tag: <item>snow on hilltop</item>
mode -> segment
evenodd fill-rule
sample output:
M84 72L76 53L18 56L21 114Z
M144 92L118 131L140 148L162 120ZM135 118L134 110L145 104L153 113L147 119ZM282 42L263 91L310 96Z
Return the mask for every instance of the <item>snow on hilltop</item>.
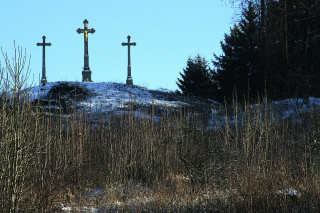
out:
M226 122L224 106L214 101L207 101L203 99L194 97L187 98L170 91L149 90L143 87L111 82L73 82L59 81L57 82L48 82L46 86L37 86L33 87L28 90L31 101L41 100L43 108L53 108L70 107L76 106L91 112L97 112L98 116L102 109L105 112L115 111L119 112L128 110L130 106L134 106L137 113L140 108L153 106L162 111L165 109L177 109L183 106L196 106L197 111L205 115L212 122L221 126ZM251 105L250 109L258 109L262 114L267 110L273 114L275 121L284 120L288 119L292 121L297 120L300 116L307 112L318 112L320 109L320 98L310 97L306 99L295 99L295 98L258 104ZM71 93L75 90L80 90L84 89L88 92L84 97L76 98L68 96L68 93ZM228 122L234 123L235 119L231 113L228 117ZM52 90L58 87L55 98L51 97ZM240 117L245 114L239 112L237 121L241 121Z
M177 107L182 106L187 104L183 100L184 98L172 92L168 91L164 91L148 90L145 88L137 86L130 86L125 84L109 82L69 82L59 81L57 82L49 82L44 86L37 86L30 88L29 93L31 101L38 99L48 101L56 101L51 98L49 93L52 88L62 85L76 86L79 88L86 88L90 92L90 96L86 98L76 101L76 105L92 111L103 109L108 111L113 110L119 109L127 107L129 103L134 103L141 106L146 106L155 105L163 107Z

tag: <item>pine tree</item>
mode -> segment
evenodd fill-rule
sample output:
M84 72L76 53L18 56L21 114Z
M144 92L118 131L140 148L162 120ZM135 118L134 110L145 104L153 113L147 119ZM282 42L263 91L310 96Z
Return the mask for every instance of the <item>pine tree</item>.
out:
M214 64L217 68L217 74L215 78L219 83L219 90L222 97L230 100L235 91L239 97L249 96L254 97L263 90L263 74L261 70L261 52L259 46L259 20L253 4L249 2L248 8L242 12L242 18L239 23L234 25L230 32L230 35L225 34L225 40L220 44L224 54L220 56L214 55L215 59Z
M190 58L188 59L187 63L187 67L183 69L183 73L180 72L181 78L181 79L178 78L177 82L176 82L179 88L182 92L183 94L188 95L193 95L206 98L212 98L217 88L217 87L212 79L211 71L205 58L201 58L198 54L194 59Z

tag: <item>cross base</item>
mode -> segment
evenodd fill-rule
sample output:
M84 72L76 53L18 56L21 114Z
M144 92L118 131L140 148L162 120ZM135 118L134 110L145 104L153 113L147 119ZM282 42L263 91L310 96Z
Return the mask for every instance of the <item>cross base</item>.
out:
M92 82L91 77L91 73L93 73L89 70L91 69L84 69L82 72L82 82Z
M47 80L44 76L41 80L41 83L44 87L46 85L47 81Z
M133 85L133 79L131 78L127 78L126 83L128 85Z

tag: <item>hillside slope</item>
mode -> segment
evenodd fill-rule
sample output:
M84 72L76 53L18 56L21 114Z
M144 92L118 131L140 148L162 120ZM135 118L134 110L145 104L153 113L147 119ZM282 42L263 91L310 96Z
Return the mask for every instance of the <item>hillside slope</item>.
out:
M133 112L140 116L142 112L148 112L152 109L156 116L161 116L163 112L176 111L183 108L187 108L190 113L204 115L211 125L223 126L226 121L226 111L228 116L228 121L230 124L237 120L241 123L241 117L245 115L245 109L242 107L237 108L239 112L234 112L234 107L230 106L224 106L217 102L196 97L186 97L171 91L165 90L149 90L143 87L111 82L72 82L61 81L57 82L48 82L46 86L36 86L29 89L30 100L36 104L39 103L43 109L53 111L62 109L65 114L74 109L92 113L100 116L102 111L106 115L114 112L118 114L124 112ZM269 102L265 100L260 104L254 104L250 105L250 109L262 113L273 114L274 121L285 120L298 121L302 114L314 112L319 110L320 103L320 99L311 97L304 100L300 99L291 99ZM234 118L235 114L239 118ZM230 112L228 108L232 109Z
M206 104L211 106L214 102L195 97L185 97L167 90L149 90L143 87L137 86L130 86L125 84L109 82L102 82L98 83L92 82L66 82L62 81L60 82L48 82L46 86L37 86L30 88L29 92L31 101L36 102L40 100L43 107L57 108L62 107L62 108L79 107L87 111L93 112L102 110L107 111L127 110L133 106L135 110L152 106L156 107L158 109L175 109L180 107L189 105L190 106L201 105Z

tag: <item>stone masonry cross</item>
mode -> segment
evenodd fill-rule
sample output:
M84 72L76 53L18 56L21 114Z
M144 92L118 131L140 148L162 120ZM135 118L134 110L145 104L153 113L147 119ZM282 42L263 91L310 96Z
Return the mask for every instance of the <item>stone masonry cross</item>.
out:
M41 43L37 43L37 46L42 46L43 48L42 66L42 72L41 83L43 86L46 85L47 80L46 77L46 73L45 58L45 46L51 46L51 43L45 43L46 36L45 38L45 36L41 37L43 38L43 42Z
M80 33L84 33L84 65L82 73L82 81L85 82L92 82L91 77L91 73L92 73L89 67L89 62L88 45L88 33L95 33L95 29L91 28L92 29L88 29L88 23L89 23L86 18L83 22L84 24L84 29L80 29L80 28L77 29L77 33L82 34Z
M131 36L128 35L127 37L128 39L128 41L129 42L125 43L123 41L122 46L128 46L128 61L127 76L126 84L129 85L133 85L133 82L131 74L131 63L130 48L131 45L136 46L136 43L135 42L131 43L130 42Z

